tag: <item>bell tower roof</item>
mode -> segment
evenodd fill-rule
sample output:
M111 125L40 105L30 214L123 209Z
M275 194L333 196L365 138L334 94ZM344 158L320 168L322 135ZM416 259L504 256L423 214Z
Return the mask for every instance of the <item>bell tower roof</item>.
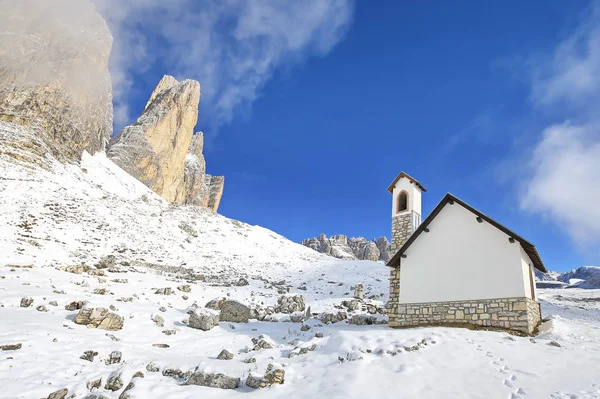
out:
M404 172L402 170L387 189L388 192L393 193L394 187L398 181L402 178L406 178L410 181L411 185L413 182L421 191L425 192L427 191L425 187L415 179L410 176Z

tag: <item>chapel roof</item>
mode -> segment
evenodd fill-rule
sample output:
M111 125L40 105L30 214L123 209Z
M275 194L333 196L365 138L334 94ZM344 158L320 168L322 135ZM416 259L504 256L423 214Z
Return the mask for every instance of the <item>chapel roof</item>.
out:
M402 170L397 176L387 189L388 192L393 193L394 186L395 186L398 181L402 178L406 178L412 183L416 184L423 192L427 191L423 185L415 179L410 176L404 172Z
M428 227L435 218L447 204L453 205L455 203L470 211L483 221L485 221L508 235L509 238L519 242L523 249L527 254L533 263L534 267L542 272L547 272L542 260L535 246L525 239L494 220L476 209L467 204L452 194L447 193L437 206L403 245L387 264L387 266L396 267L400 266L402 256L410 246L418 237L424 231L429 231Z

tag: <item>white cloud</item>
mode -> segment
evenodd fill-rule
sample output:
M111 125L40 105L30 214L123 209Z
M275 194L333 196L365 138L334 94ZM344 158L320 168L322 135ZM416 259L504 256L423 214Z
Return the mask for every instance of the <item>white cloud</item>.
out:
M571 238L583 248L594 247L600 243L600 126L591 123L577 126L566 123L550 126L543 133L542 138L536 146L529 164L531 172L529 179L524 183L525 193L520 205L525 209L545 214L555 222L564 227Z
M200 81L202 89L201 118L215 128L231 121L237 108L249 106L259 95L261 89L277 68L301 63L310 56L327 54L343 37L352 20L353 0L307 0L297 1L275 0L254 1L250 0L218 0L206 1L184 0L93 0L107 20L115 38L111 68L117 108L126 103L136 75L142 74L146 69L155 66L179 78L192 78Z
M586 250L592 248L596 251L600 245L600 56L600 2L592 3L588 19L582 22L573 34L557 46L552 56L535 68L531 97L534 105L539 109L560 115L567 114L571 121L551 122L528 155L525 171L526 178L522 182L521 207L526 210L542 214L565 228L568 234L579 247Z

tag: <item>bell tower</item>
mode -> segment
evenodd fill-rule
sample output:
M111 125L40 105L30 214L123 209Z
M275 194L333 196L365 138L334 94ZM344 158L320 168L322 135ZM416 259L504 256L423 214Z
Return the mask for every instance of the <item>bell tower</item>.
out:
M418 181L402 171L387 189L392 195L392 231L391 252L393 256L409 238L421 223L421 193L427 191Z

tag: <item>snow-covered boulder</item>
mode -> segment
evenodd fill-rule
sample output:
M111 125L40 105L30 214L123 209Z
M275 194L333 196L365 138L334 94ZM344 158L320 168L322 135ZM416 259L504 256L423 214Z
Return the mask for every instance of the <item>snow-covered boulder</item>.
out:
M219 314L212 310L204 308L198 308L193 311L190 316L189 320L188 325L193 328L202 330L207 331L211 329L219 323Z
M300 311L300 312L305 310L305 300L303 295L283 295L278 298L278 303L275 308L275 312L289 314Z

